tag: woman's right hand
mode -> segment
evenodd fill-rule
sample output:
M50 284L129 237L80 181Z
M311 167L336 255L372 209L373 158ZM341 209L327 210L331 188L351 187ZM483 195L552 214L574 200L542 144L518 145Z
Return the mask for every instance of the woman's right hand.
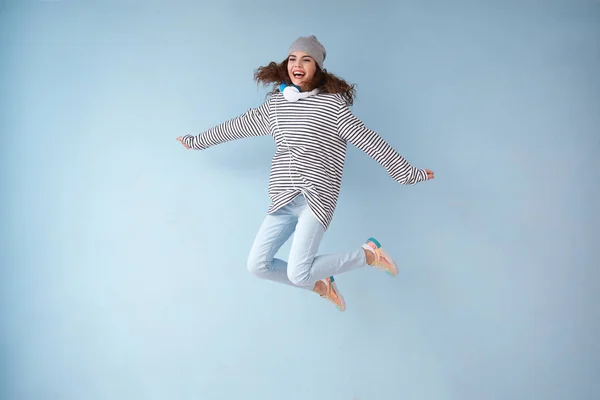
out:
M425 169L427 177L427 181L428 180L434 179L434 172L430 170L426 169Z
M180 136L181 137L177 137L177 139L186 149L190 149L190 146L189 146L183 142L183 138Z

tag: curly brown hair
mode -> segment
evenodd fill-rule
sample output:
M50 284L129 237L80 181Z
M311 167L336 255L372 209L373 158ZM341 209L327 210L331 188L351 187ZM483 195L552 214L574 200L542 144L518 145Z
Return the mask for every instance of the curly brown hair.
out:
M327 71L321 69L317 64L315 75L311 81L307 86L308 91L319 88L322 93L342 94L348 105L352 105L356 96L356 85L347 83L346 81ZM273 84L272 90L268 94L273 94L277 92L281 83L290 84L292 83L289 77L287 69L288 65L288 58L278 64L272 61L268 65L259 67L254 74L254 80L259 83L265 86L269 84Z

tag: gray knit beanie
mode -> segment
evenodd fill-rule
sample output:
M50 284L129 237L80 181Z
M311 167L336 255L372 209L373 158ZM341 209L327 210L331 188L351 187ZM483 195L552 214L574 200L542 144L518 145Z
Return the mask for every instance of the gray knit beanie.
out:
M304 37L300 37L293 42L289 48L288 55L295 51L300 51L304 52L308 54L314 59L321 69L323 69L323 63L326 57L326 51L324 47L317 39L314 35Z

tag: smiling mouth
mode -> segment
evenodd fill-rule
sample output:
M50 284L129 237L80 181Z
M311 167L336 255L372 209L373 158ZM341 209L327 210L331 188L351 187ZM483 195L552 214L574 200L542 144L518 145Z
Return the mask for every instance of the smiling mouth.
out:
M305 76L305 73L297 71L293 73L293 76L296 78L301 78Z

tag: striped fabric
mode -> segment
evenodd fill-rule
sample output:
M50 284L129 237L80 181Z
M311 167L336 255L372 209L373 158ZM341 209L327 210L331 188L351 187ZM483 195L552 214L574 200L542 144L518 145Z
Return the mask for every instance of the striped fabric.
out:
M293 102L286 101L281 93L276 93L258 107L251 109L239 116L216 126L196 136L189 135L183 136L183 143L197 150L203 150L224 142L254 136L272 135L276 144L276 152L273 158L269 184L269 197L271 202L268 213L278 210L300 194L304 195L310 208L326 230L329 226L334 214L341 186L347 142L363 151L383 166L394 180L402 184L414 184L427 180L426 170L413 167L374 131L369 129L353 114L342 96L338 94L319 94Z

